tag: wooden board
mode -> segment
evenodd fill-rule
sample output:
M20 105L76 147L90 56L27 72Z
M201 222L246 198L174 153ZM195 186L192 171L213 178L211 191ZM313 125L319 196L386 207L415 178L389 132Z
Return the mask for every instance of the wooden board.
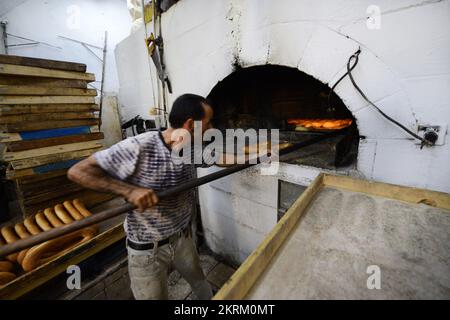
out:
M4 133L0 132L0 143L5 143L9 142L22 141L35 140L75 135L93 133L99 132L98 126L85 126L81 126L69 127L57 128L53 128L40 130L30 131L14 133Z
M5 143L7 152L8 151L16 152L31 149L40 148L64 144L96 140L104 139L104 135L101 131L96 133L91 133L85 134L64 136L60 137L43 139L18 141L13 142Z
M427 203L432 203L435 207L431 206L430 210L439 209L450 210L450 195L443 193L420 189L411 188L376 182L370 182L347 177L320 174L295 202L273 229L257 248L245 261L229 280L213 298L217 300L226 299L247 299L250 291L255 289L262 277L269 269L269 265L274 262L274 257L278 254L281 247L289 246L287 239L291 239L293 230L302 229L302 221L306 221L305 213L319 194L325 188L338 188L348 191L365 194L369 196L383 196L388 201L404 202L405 204L417 206L425 199ZM271 271L275 270L280 274L293 276L297 275L294 267L313 259L319 259L314 265L318 266L322 261L321 267L328 266L335 262L325 261L332 253L329 248L330 252L323 257L317 256L310 257L301 252L299 257L292 256L289 261L289 270L279 267L270 269ZM314 229L315 223L327 223L326 219L311 223L305 222L310 229L311 235L306 237L311 241L325 238L324 234L319 235L319 230ZM300 283L294 282L291 278L285 287L293 286L297 288L303 288L309 284L309 292L313 292L320 281L315 284L310 282L302 287ZM278 288L283 288L283 279L279 278L276 288L272 283L266 292L280 292ZM337 246L339 237L334 232L329 241L333 246ZM335 289L338 293L350 292L340 283ZM335 258L344 264L351 263L351 255L344 259ZM296 242L292 248L293 252L299 252L294 248L299 248L300 242ZM316 295L323 298L329 291L322 291ZM397 241L392 242L396 244L403 245L401 237L397 237ZM358 237L355 233L345 232L346 236ZM332 209L339 204L333 200L333 205L326 207ZM336 215L330 215L327 220L331 222ZM367 233L361 240L367 242ZM364 270L361 275L367 279L367 275ZM318 274L318 270L308 274L313 275ZM414 233L421 237L424 232ZM372 211L368 209L367 213L369 217ZM369 259L370 264L377 263ZM370 290L363 288L367 294ZM389 203L384 206L389 209ZM371 249L364 252L372 252ZM364 279L362 286L366 284ZM316 234L319 238L314 238ZM302 261L294 260L298 258ZM393 283L394 278L390 278ZM384 290L374 290L380 292ZM342 278L343 274L338 275ZM351 208L355 208L354 204Z
M102 147L102 143L101 140L95 140L91 141L88 141L57 145L53 146L14 152L6 152L4 156L4 161L13 161L25 159L35 158L45 156L49 156L62 153L73 151L89 149L98 148Z
M324 185L358 192L362 192L386 198L399 200L411 203L418 203L431 204L436 207L450 210L450 198L449 194L441 192L432 191L424 189L402 186L385 183L363 180L353 178L344 176L324 175Z
M5 85L0 85L0 95L13 95L36 96L97 96L97 90L93 89L69 88L46 87L34 86Z
M45 114L54 113L77 112L99 111L99 106L95 104L42 104L40 105L0 105L0 116L4 116L26 114Z
M81 72L86 72L86 64L79 63L46 59L18 56L14 55L10 55L0 54L0 63L4 64L19 65L23 66L40 67L44 68L61 70Z
M26 216L31 215L36 213L40 210L42 210L50 206L53 206L59 203L63 202L69 198L72 199L78 198L79 199L88 206L93 204L97 204L102 202L107 201L115 197L115 196L111 194L95 192L90 190L82 190L70 194L70 196L66 195L61 197L54 198L35 205L25 206L22 207L22 211Z
M40 181L60 177L66 177L67 173L67 169L63 169L59 170L54 171L41 174L37 174L28 176L20 177L16 179L16 183L17 183L21 186L25 186L31 184L31 185L35 184Z
M85 120L59 120L61 121L55 120L45 121L34 123L30 122L28 123L10 124L6 124L0 125L0 131L14 133L28 131L35 131L49 129L65 128L85 126L93 126L99 124L99 120L93 119L89 119ZM5 140L1 141L4 142Z
M40 77L39 78L35 77L20 76L4 75L0 75L0 85L25 85L45 87L72 88L87 88L87 81L82 80L64 79L60 79Z
M91 96L0 96L0 104L10 105L23 104L73 104L95 104L95 98Z
M18 199L23 202L23 206L30 206L42 203L46 206L48 205L48 201L56 198L67 197L71 197L72 193L85 189L81 186L74 183L65 185L60 188L55 190L50 190L47 192L45 192L31 196L29 195L23 198Z
M14 170L10 164L5 174L7 179L12 180L23 178L28 178L40 176L43 174L50 174L54 172L59 172L64 169L65 171L73 165L87 157L76 158L72 159L59 161L46 164L35 167L18 170Z
M54 120L64 120L87 119L93 119L98 118L98 112L68 112L60 113L52 112L54 113L40 114L24 114L20 115L0 116L0 124L10 124L21 123L31 121L29 122L34 122Z
M52 163L59 162L72 159L76 159L89 156L96 152L102 148L96 148L94 149L90 149L78 151L73 151L55 154L47 155L26 159L19 160L15 160L10 162L11 167L15 170L19 170L23 169L36 167L41 166Z
M54 78L65 79L69 79L89 81L90 82L95 80L95 75L91 73L87 73L68 71L56 70L37 67L22 66L7 64L0 64L0 74L36 77Z
M32 192L37 194L55 186L67 184L72 181L68 179L67 175L67 171L65 171L64 174L55 176L48 177L45 179L40 179L37 181L30 182L29 180L25 180L25 184L23 180L15 180L15 184L22 195L25 195Z

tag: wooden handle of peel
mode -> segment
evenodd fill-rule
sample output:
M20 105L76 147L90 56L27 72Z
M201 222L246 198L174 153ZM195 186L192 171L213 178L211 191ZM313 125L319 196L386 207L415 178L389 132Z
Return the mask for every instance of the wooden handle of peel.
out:
M34 235L0 247L0 258L51 239L58 237L77 230L103 221L135 209L133 204L128 203L118 207L106 210L87 217L81 220ZM248 163L235 165L227 168L199 178L193 179L184 184L176 186L156 193L159 199L168 198L180 193L207 183L229 175L260 163L264 157L260 157L256 163ZM329 138L336 136L341 131L335 131L297 143L279 151L279 156L288 153Z

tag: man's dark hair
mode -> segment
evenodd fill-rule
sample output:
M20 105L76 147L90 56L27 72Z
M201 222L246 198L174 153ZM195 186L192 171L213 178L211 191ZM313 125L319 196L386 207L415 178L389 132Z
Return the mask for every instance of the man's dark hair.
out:
M202 104L209 104L208 100L201 96L193 94L183 94L176 99L173 104L169 116L169 121L172 128L178 128L182 127L185 122L190 118L194 120L201 120L204 118L205 114Z

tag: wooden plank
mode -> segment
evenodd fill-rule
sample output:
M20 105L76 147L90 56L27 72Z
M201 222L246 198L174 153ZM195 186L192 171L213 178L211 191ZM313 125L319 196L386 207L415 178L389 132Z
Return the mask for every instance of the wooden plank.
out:
M19 123L29 121L36 121L63 120L91 119L95 119L98 118L98 112L92 111L86 112L63 112L61 113L55 112L43 114L28 114L5 116L0 116L0 124L8 124Z
M56 172L63 170L67 171L68 167L69 168L86 157L81 157L79 158L66 160L54 162L35 167L18 170L14 170L11 165L9 165L6 174L6 178L10 180L18 179L28 177L38 176L39 175Z
M16 115L25 114L45 114L57 112L57 113L70 112L78 112L97 111L99 110L99 106L95 104L41 104L35 105L29 104L31 105L0 105L0 116Z
M83 80L61 79L50 78L40 77L39 78L35 77L20 76L6 75L0 75L0 85L36 85L42 87L49 87L72 88L87 88L87 82Z
M320 174L294 203L268 235L244 262L213 298L215 300L226 300L244 299L247 293L255 283L279 248L302 216L309 204L323 186L323 174Z
M97 96L97 90L95 89L65 88L50 87L30 86L18 86L4 85L0 85L0 95L9 95L42 96Z
M427 190L384 183L357 179L345 176L324 175L324 182L325 185L357 192L367 193L373 195L413 203L425 203L440 208L450 210L450 198L449 194L441 192Z
M55 70L38 67L21 66L8 64L0 64L0 74L14 75L36 77L55 78L64 79L68 79L83 80L91 82L95 80L95 75L91 73L86 73L70 71Z
M25 192L36 190L38 193L40 187L45 188L49 187L56 184L64 184L69 182L70 181L67 176L67 171L66 170L61 174L59 174L55 176L47 176L46 178L42 178L42 177L39 179L34 181L26 180L21 179L15 180L17 186L19 190L22 194Z
M11 151L15 152L20 151L31 149L40 148L57 145L72 143L87 141L104 139L104 133L98 132L96 133L90 133L86 134L65 136L53 138L34 140L17 141L13 142L5 143L7 151Z
M38 67L61 70L81 72L86 72L86 64L81 63L64 61L45 59L30 57L25 57L21 56L0 54L0 63L25 66Z
M0 132L0 143L3 143L11 141L18 141L22 140L20 133L4 133Z
M69 180L66 175L62 175L57 177L45 180L40 181L32 184L19 185L17 182L18 197L22 198L26 198L29 196L38 195L58 190L63 188L63 187L75 185L75 183Z
M47 164L73 159L76 159L89 156L97 151L98 151L102 148L96 148L94 149L90 149L78 151L72 151L63 153L47 155L42 156L28 159L19 160L11 161L10 164L14 170L18 170L40 166Z
M40 210L42 210L50 206L53 206L59 203L63 203L65 200L78 198L79 199L88 206L104 202L110 200L115 197L115 195L104 193L95 192L90 190L82 190L77 192L67 195L49 200L35 205L27 206L23 206L22 211L26 216L31 215L36 213Z
M95 119L88 119L86 120L59 120L61 121L56 120L46 121L34 123L28 122L30 123L8 124L0 125L0 131L8 132L12 133L16 132L31 131L35 131L49 129L65 128L85 126L91 126L99 124L99 120Z
M91 96L0 96L0 104L4 104L8 105L15 104L73 104L95 104L95 98Z
M82 186L77 184L73 182L65 182L67 183L62 183L60 189L56 185L44 187L41 191L43 191L38 193L31 191L26 191L20 194L18 198L22 200L25 205L32 205L36 204L56 198L64 196L84 189Z
M69 252L46 263L40 266L31 272L26 273L10 282L0 289L0 299L16 299L45 283L58 275L66 271L68 266L78 264L84 260L111 245L124 238L125 234L123 228L122 223L121 223L101 233L93 238L78 246Z
M14 133L0 133L0 142L3 143L18 141L23 141L43 139L73 135L84 134L99 132L98 126L77 126L73 127L53 128L33 131Z
M35 122L53 120L62 120L89 119L93 119L98 118L98 112L67 112L65 113L58 113L36 114L28 114L5 116L0 116L0 124L8 124L21 123L29 121Z
M83 187L74 183L69 185L65 185L57 190L51 190L51 191L32 196L28 195L26 198L22 199L24 206L29 206L38 204L44 202L48 206L48 201L56 198L67 197L77 191L83 190Z
M58 170L41 174L38 174L29 176L19 177L16 181L21 187L30 184L34 184L40 181L45 180L46 180L58 177L66 177L67 173L67 169L60 169L62 170Z
M18 193L18 197L24 197L42 194L56 189L61 185L60 189L61 188L72 185L76 183L68 179L67 174L58 176L35 182L36 183L22 184L17 181L19 180L15 180Z
M44 156L48 156L65 152L75 151L96 148L102 147L102 143L101 140L92 140L94 141L89 141L72 143L52 146L33 149L15 152L6 152L4 156L4 161L14 161L24 159L34 158Z

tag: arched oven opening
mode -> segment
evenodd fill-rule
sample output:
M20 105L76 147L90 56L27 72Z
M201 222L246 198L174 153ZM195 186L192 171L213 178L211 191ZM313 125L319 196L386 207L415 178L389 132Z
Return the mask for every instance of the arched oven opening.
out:
M240 68L220 82L214 87L208 96L214 109L213 125L223 131L230 128L276 129L280 129L280 141L289 142L298 142L335 130L343 131L337 137L309 146L291 154L282 160L289 163L331 169L339 167L352 167L356 163L359 135L354 117L339 97L330 91L329 87L316 79L296 69L283 66L268 65L245 68Z

